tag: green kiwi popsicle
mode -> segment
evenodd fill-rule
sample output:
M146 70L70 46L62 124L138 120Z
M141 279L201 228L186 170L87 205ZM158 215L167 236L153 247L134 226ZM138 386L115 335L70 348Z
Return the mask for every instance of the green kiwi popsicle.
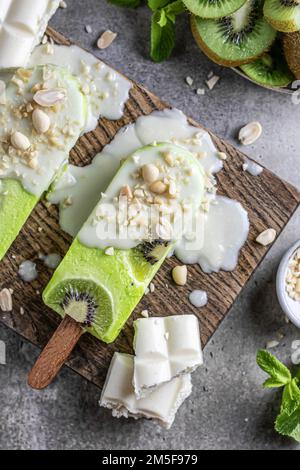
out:
M114 341L166 257L170 252L176 239L182 236L178 217L181 210L186 214L199 209L203 198L205 179L202 167L193 155L184 149L167 143L161 143L140 149L126 159L97 206L84 225L74 241L64 259L55 272L43 295L44 302L62 316L70 316L85 329L107 344ZM125 204L125 216L122 204Z
M67 159L69 152L76 142L84 125L86 112L85 98L80 91L76 79L63 69L53 66L44 66L31 69L18 69L6 85L1 81L3 91L0 97L0 261L16 237L43 193L48 189L55 176Z

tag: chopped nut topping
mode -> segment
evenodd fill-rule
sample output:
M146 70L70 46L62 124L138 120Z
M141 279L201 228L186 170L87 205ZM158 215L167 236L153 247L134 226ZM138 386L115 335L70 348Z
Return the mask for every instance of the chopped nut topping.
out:
M150 189L153 193L160 194L162 194L166 192L167 188L166 184L161 181L155 181L155 182L151 184Z
M142 169L142 175L145 182L149 184L153 183L157 181L159 177L159 169L153 164L146 164L148 165L144 165Z
M127 184L126 186L122 187L119 194L120 197L126 197L128 199L132 199L133 195L131 189Z
M296 301L300 301L300 248L296 250L296 251L291 258L289 262L288 268L285 281L286 283L286 290L289 296Z

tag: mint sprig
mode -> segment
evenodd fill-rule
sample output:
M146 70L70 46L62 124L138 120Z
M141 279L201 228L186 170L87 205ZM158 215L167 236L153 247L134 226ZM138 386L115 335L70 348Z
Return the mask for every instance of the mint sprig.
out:
M175 22L178 15L187 11L187 10L182 0L147 0L147 5L152 12L151 25L150 56L154 62L161 62L169 58L175 46L176 40ZM142 0L108 0L108 2L119 6L128 7L132 7L134 8L139 6L143 3Z
M263 385L266 388L281 387L289 383L292 379L291 374L288 368L281 363L278 359L266 350L260 350L257 354L257 363L260 367L263 370L270 375L270 378L265 381Z
M166 6L167 4L172 2L172 0L148 0L148 4L149 8L153 11L155 11L162 8Z
M152 14L151 29L151 43L150 54L152 59L156 62L161 62L165 60L169 57L172 52L175 45L175 27L173 22L166 17L164 19L163 26L159 23L161 20L161 12L158 10Z
M275 426L276 431L281 434L292 438L299 442L300 442L300 403L299 370L294 378L288 368L269 352L261 349L257 354L257 363L260 367L263 370L270 375L270 378L265 381L263 385L266 388L271 388L284 387L280 412L276 419Z
M171 54L175 46L176 41L175 24L176 16L186 11L186 8L181 0L177 0L172 2L167 2L166 7L158 9L153 13L151 23L151 40L150 57L156 62L161 62L167 59ZM164 0L148 0L152 2L152 6L165 3Z

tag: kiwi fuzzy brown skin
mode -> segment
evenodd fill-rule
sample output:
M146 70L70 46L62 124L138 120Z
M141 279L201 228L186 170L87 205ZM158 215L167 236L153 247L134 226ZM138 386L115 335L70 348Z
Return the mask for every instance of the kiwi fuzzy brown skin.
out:
M294 74L297 79L300 79L300 32L285 34L283 38L283 42L284 54L289 67Z
M299 18L300 14L300 5L299 0L265 0L264 6L263 10L265 19L278 31L286 33L297 32L300 28Z
M260 54L256 56L246 60L227 60L221 57L208 48L207 46L202 40L197 29L196 22L196 16L192 15L190 20L191 30L194 38L199 47L211 60L219 65L227 67L237 67L241 65L247 64L254 61L260 57L260 56L266 52L271 48L265 50Z

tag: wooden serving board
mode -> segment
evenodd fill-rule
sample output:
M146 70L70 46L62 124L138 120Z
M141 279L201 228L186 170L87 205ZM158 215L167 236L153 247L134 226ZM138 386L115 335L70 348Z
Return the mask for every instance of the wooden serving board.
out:
M132 352L132 321L139 316L142 309L148 309L151 315L168 315L192 312L200 319L202 341L204 346L226 315L244 286L269 249L255 243L256 235L266 228L273 227L279 235L300 203L300 194L294 187L280 179L266 168L258 178L242 171L243 154L227 143L212 135L214 141L219 150L227 153L228 158L225 162L224 169L217 176L219 193L240 201L248 212L251 225L250 234L247 242L241 251L238 265L234 272L221 272L209 275L204 275L198 265L189 267L189 280L185 287L175 287L171 279L171 269L177 264L176 259L172 258L166 261L154 281L156 291L145 296L120 335L114 344L106 345L88 334L83 335L67 365L100 388L103 384L113 351ZM39 347L44 347L60 321L60 317L44 306L40 295L53 273L38 260L38 253L58 253L64 255L72 241L70 237L59 228L57 210L53 205L49 208L41 200L1 265L0 272L0 288L8 287L13 289L13 312L9 314L0 313L0 321ZM118 121L100 120L96 130L83 136L71 152L71 162L82 166L90 163L93 158L114 136L121 127L136 120L140 115L147 115L154 110L161 110L169 106L138 84L134 83L123 118ZM19 264L26 258L37 262L40 275L37 280L30 284L23 284L17 273ZM208 291L209 302L205 308L195 309L188 301L188 294L197 287ZM47 33L59 44L70 44L63 36L49 28ZM20 315L21 306L26 313ZM191 120L194 125L200 125Z

